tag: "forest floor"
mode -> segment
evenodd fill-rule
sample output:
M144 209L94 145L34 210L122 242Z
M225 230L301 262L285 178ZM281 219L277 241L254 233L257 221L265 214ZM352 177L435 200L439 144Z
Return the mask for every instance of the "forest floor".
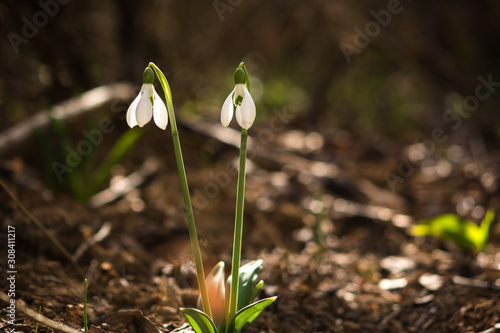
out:
M428 155L422 156L422 147L415 144L405 149L396 142L374 135L357 136L344 130L323 133L321 129L302 128L300 119L294 119L296 130L267 133L271 123L260 123L249 131L252 141L249 156L244 224L243 260L263 259L264 263L258 277L266 282L259 298L277 295L278 299L252 324L249 332L498 332L500 319L500 224L492 224L490 241L483 253L468 253L450 243L431 238L414 238L410 227L421 219L448 212L458 212L478 222L487 208L499 208L496 170L500 162L499 153L490 152L478 160L473 149L452 138ZM41 185L35 148L3 162L7 166L2 178L22 203L73 256L88 282L88 314L92 332L171 332L186 323L178 307L195 307L198 296L193 262L169 131L163 132L151 126L120 166L114 168L111 183L124 179L137 170L151 170L141 184L110 202L95 200L92 206L82 204L64 194L53 195ZM15 228L15 297L18 302L50 319L77 329L83 328L83 279L70 262L32 222L4 190L0 190L0 206L2 245L0 289L6 293L11 285L7 278L7 233L9 225ZM217 133L197 131L207 124L180 127L181 139L206 271L222 259L230 267L236 186L237 148L217 140ZM35 332L36 322L18 308L12 325L6 303L2 302L0 325L3 332ZM386 182L387 171L398 176L398 155L414 160L415 170L398 181L393 192ZM39 324L38 333L53 332L52 328ZM227 135L238 142L238 132L227 130Z

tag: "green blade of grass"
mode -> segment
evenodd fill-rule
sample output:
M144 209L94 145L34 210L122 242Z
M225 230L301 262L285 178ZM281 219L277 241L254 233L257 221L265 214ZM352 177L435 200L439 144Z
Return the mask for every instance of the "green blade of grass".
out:
M38 321L36 324L35 333L37 333L39 324ZM42 308L40 305L39 310L39 316L41 313L41 308Z
M120 137L104 160L99 166L95 172L90 187L92 194L97 192L101 186L108 177L110 172L110 169L120 161L123 157L137 142L142 135L144 131L136 127L136 129L128 130Z
M84 332L87 333L88 333L88 329L87 314L87 300L88 282L86 278L84 281L84 305L83 303L84 308L83 311L84 311L83 315L84 327Z

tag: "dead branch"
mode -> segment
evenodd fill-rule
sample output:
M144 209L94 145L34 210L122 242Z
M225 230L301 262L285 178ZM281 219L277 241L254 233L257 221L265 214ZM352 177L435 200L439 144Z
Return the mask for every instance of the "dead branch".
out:
M132 98L134 91L132 85L125 83L119 83L106 86L99 87L83 93L79 96L63 102L54 106L50 110L51 117L58 119L67 119L93 110L113 100L128 99ZM39 112L34 116L21 122L15 126L7 130L0 134L0 155L15 148L25 140L33 135L35 129L45 127L50 123L49 110L44 110Z
M137 187L138 187L148 180L153 176L158 173L159 163L153 159L150 158L142 165L140 169L114 183L108 188L94 195L89 201L89 207L93 208L97 208L114 201Z
M16 309L17 309L24 313L36 321L49 327L57 331L68 333L82 333L78 330L66 325L52 320L40 314L26 306L22 300L18 299L15 302ZM11 299L8 295L1 291L0 292L0 299L10 304Z

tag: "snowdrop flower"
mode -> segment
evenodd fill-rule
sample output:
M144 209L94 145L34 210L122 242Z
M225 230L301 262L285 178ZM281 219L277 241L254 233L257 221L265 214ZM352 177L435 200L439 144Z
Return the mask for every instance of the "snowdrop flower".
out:
M156 125L160 128L164 130L166 129L168 122L168 114L167 109L163 101L155 90L153 85L154 79L154 71L149 67L147 67L144 72L143 77L143 84L140 93L134 100L128 109L126 115L127 124L132 128L138 125L142 127L150 121L153 116Z
M235 73L235 87L226 99L222 107L221 114L221 122L223 126L227 127L232 119L234 110L235 108L236 118L239 125L243 128L247 130L252 126L256 116L256 109L255 104L245 83L247 75L245 71L240 66Z

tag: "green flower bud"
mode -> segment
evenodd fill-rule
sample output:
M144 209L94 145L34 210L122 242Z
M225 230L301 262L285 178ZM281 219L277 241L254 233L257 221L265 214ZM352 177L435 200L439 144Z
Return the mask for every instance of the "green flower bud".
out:
M245 72L242 68L238 68L235 72L234 77L235 80L235 84L245 84L246 80L246 76Z
M144 71L143 76L143 84L153 84L154 82L154 72L152 68L148 66Z

